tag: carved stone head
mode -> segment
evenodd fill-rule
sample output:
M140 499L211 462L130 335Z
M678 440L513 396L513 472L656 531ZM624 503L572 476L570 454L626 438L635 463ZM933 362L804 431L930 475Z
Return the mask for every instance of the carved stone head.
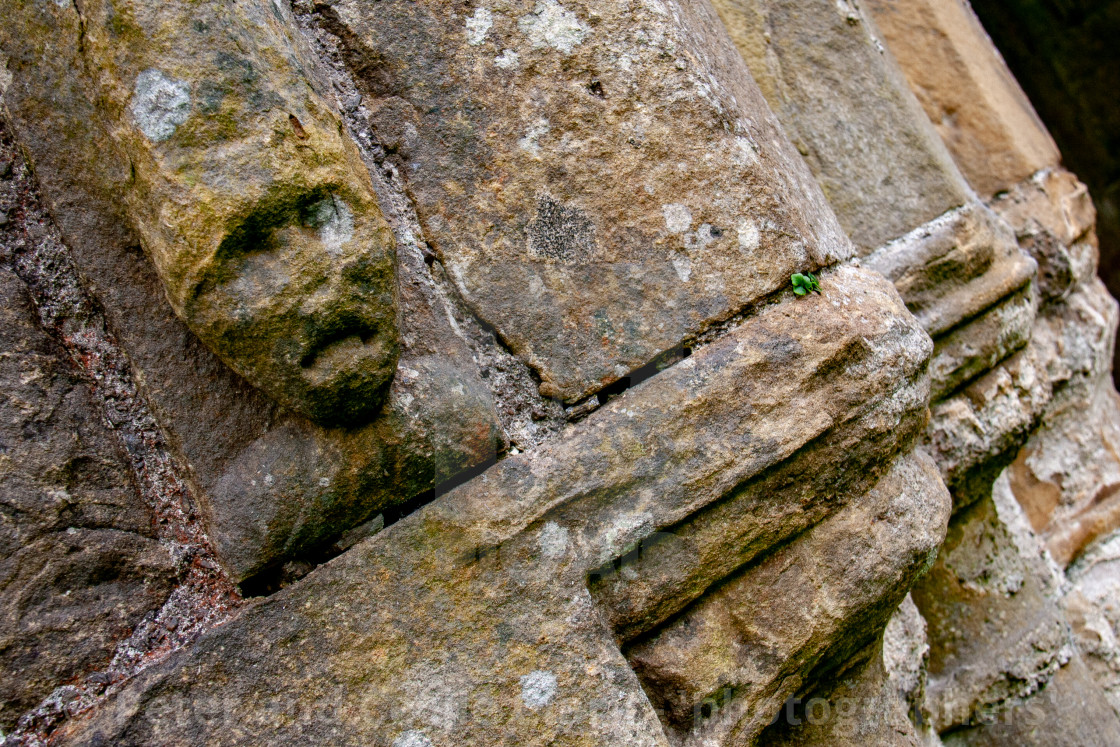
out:
M113 4L94 2L87 9L93 21L88 53L115 73L102 78L99 103L115 126L115 139L131 165L132 176L124 198L176 314L230 367L277 402L324 425L353 425L368 421L383 405L398 360L395 240L379 208L366 166L319 87L305 73L311 67L286 15L265 2L221 6L222 20L199 25L179 8L160 3L129 2ZM239 30L246 23L255 30L248 46Z
M281 190L258 202L253 212L225 236L214 255L193 273L182 316L203 341L243 377L285 405L323 424L350 424L366 420L380 408L395 369L398 352L392 239L381 220L369 220L368 211L380 216L367 199L344 188L322 187L305 192Z

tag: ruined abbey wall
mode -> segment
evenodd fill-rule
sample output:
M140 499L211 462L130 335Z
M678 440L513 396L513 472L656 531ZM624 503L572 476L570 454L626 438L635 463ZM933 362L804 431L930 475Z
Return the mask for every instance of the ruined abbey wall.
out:
M0 387L0 743L7 745L893 745L1120 745L1120 403L1111 378L1118 305L1099 280L1094 208L969 7L960 0L467 0L12 0L0 10Z

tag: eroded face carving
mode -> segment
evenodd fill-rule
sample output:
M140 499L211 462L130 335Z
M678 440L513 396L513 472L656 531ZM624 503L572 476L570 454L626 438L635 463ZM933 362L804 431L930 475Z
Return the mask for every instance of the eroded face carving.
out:
M325 425L350 425L369 419L382 406L398 358L393 243L383 220L368 219L361 202L344 188L322 187L308 192L273 196L263 201L225 236L213 258L197 272L185 308L185 318L193 330L238 373L283 404Z

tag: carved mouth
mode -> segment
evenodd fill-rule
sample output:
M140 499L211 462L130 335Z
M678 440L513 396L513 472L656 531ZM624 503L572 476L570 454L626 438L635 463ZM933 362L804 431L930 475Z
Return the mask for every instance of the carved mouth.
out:
M318 383L341 371L351 369L363 361L380 355L381 346L376 344L376 327L363 324L351 324L311 345L300 362L305 374Z

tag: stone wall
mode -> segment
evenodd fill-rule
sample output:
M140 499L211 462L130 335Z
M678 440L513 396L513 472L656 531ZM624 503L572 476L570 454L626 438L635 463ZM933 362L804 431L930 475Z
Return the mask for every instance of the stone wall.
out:
M0 580L4 745L298 744L379 745L1120 744L1120 584L1112 580L1120 523L1120 404L1110 378L1118 308L1098 279L1094 208L968 8L955 0L708 0L415 2L400 0L79 0L73 4L15 0L0 11L0 292L4 293Z
M1120 82L1120 54L1114 41L1120 29L1120 2L1061 3L1044 0L1001 2L978 0L973 7L1061 149L1064 164L1089 186L1098 212L1097 228L1102 256L1100 276L1114 296L1120 296L1120 159L1117 155L1117 133L1120 129L1120 105L1111 94Z

